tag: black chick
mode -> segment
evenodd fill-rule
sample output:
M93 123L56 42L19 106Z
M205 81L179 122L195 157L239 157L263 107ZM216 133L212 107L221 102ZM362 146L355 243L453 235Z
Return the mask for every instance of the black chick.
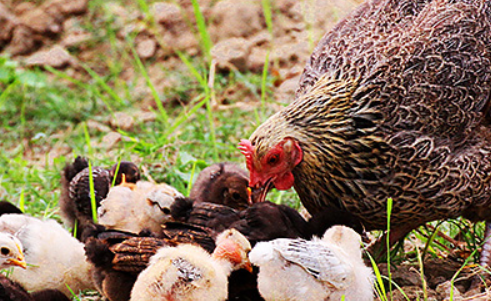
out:
M363 224L362 224L361 220L356 217L349 212L345 210L340 209L336 207L326 207L312 216L308 221L308 236L304 239L311 239L313 236L322 237L326 231L326 230L335 225L343 225L351 228L363 237L365 233Z
M77 238L81 237L82 230L85 225L92 222L92 211L91 206L89 164L86 158L78 156L72 164L67 164L63 170L61 179L62 189L60 201L61 215L67 225L73 228L76 220L79 226L76 230ZM118 168L118 164L116 164L109 170L93 165L92 170L96 207L100 207L100 202L105 198L112 184L113 180L116 174L115 186L122 182L122 176L124 173L126 182L136 183L140 178L140 173L138 168L133 162L121 161Z
M0 201L0 216L4 214L22 214L23 212L17 207L13 204L7 201Z
M229 225L229 227L238 229L253 244L259 241L267 241L279 238L298 238L311 239L313 236L322 237L326 230L335 225L342 225L350 227L360 234L363 234L364 230L363 226L360 221L349 212L335 208L326 208L314 215L307 221L303 218L297 210L285 205L280 205L267 201L258 203L239 213L239 219L235 222Z
M258 203L239 213L239 219L229 226L235 228L245 235L252 245L259 241L267 241L278 238L288 238L307 237L310 233L308 222L294 209L285 205L280 205L267 201Z
M201 227L210 228L218 232L220 232L228 228L233 223L240 219L239 215L240 211L224 205L206 202L197 202L190 198L176 198L170 209L171 216L176 221L196 225Z
M2 274L0 274L0 300L3 301L67 301L71 300L58 290L50 289L40 291L29 294L21 285L11 280Z
M250 206L249 195L247 191L249 179L248 173L237 165L230 162L223 162L211 165L201 171L192 187L190 194L190 197L197 202L206 202L220 204L236 209L242 210Z

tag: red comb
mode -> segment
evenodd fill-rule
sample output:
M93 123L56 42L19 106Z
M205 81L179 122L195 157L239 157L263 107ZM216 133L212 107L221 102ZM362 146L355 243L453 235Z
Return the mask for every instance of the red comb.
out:
M238 147L241 152L246 158L246 165L250 172L251 170L252 172L253 164L252 159L253 161L254 148L249 140L243 138L239 144L239 147Z

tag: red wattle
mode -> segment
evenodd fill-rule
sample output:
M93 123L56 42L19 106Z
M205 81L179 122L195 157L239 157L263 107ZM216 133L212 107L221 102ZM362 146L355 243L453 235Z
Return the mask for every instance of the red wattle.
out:
M276 189L281 190L287 190L291 188L294 184L294 178L292 173L291 172L287 172L282 176L278 178L274 181L274 185Z

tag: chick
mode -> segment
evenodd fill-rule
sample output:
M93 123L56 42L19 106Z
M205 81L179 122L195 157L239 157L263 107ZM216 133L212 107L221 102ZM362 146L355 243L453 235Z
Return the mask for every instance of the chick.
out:
M95 267L93 274L94 281L99 292L111 301L127 301L130 297L130 292L138 274L146 268L149 262L150 257L154 255L158 249L164 246L176 246L182 243L193 243L199 245L206 250L210 252L215 249L214 232L208 229L181 223L166 223L159 233L149 233L145 231L137 235L133 233L105 229L101 226L92 233L92 237L88 239L85 247L87 258Z
M17 207L11 203L7 201L0 201L0 215L4 214L15 213L22 214L22 211Z
M5 214L0 217L0 232L14 237L11 243L0 247L0 253L18 254L16 256L7 258L5 262L15 263L15 259L21 267L26 262L30 264L24 269L14 269L9 277L29 291L37 291L47 289L58 289L66 295L71 296L68 286L76 293L82 290L95 288L90 278L90 264L85 260L84 245L70 235L70 233L54 220L47 220L43 221L36 218L21 214ZM23 251L25 255L25 261L23 264L20 255Z
M0 232L0 269L9 267L16 266L20 267L24 269L27 267L22 249L22 243L14 235L4 232Z
M60 201L61 216L67 226L74 228L77 220L78 226L75 231L77 234L77 238L81 238L85 225L92 223L92 207L90 191L90 172L88 159L78 156L72 164L67 164L63 170L61 180L62 185ZM119 184L122 180L124 174L126 182L135 183L140 179L140 173L138 167L132 162L121 161L119 164L115 164L110 170L96 166L92 166L92 174L94 189L96 208L100 207L100 202L106 197L114 180L115 184Z
M239 215L240 211L225 205L207 202L197 202L190 198L177 198L170 207L170 212L173 219L177 221L197 225L201 227L211 228L216 231L221 232L228 228L233 223L240 219Z
M217 238L216 243L217 247L211 256L203 249L194 245L184 244L177 247L163 247L151 259L149 267L139 275L131 293L131 301L162 300L171 300L175 301L196 300L219 301L227 299L228 293L228 277L233 270L244 268L250 269L250 264L247 257L250 245L246 238L233 228L221 233Z
M0 300L5 301L70 301L64 294L57 290L47 289L30 294L18 283L13 281L2 274L0 274ZM14 236L8 233L0 232L0 269L15 267L19 267L23 269L27 269L27 264L22 249L22 243Z
M230 162L224 162L211 165L201 171L192 187L189 197L197 202L206 202L220 204L239 210L242 210L246 208L250 205L249 199L249 195L247 191L249 178L248 173L235 164Z
M342 300L342 295L348 301L368 301L374 299L372 270L363 263L360 247L360 237L353 229L343 226L332 226L321 239L315 238L310 241L302 239L278 239L268 242L259 242L248 256L253 264L259 266L258 287L263 298L267 301L273 300L280 301L316 301L320 300L333 301Z
M139 181L135 184L124 182L117 186L111 188L106 198L102 201L98 211L99 223L108 228L137 233L144 229L147 229L153 232L159 232L163 223L168 220L172 220L170 213L170 208L176 197L184 197L174 188L165 184L155 184L144 181Z
M0 300L5 301L70 301L70 299L58 290L45 290L37 292L30 294L19 284L11 280L4 275L0 274Z

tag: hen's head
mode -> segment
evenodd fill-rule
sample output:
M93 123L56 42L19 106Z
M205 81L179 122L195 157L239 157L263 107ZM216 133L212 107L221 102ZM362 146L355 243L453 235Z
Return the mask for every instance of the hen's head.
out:
M260 202L264 201L267 193L273 186L279 190L286 190L292 187L294 183L294 179L292 171L302 160L303 156L303 152L297 141L291 137L284 137L274 144L269 146L264 143L260 144L255 144L249 140L242 140L239 144L239 148L246 158L246 164L250 174L250 179L249 184L252 189L261 189L260 197L256 200Z

